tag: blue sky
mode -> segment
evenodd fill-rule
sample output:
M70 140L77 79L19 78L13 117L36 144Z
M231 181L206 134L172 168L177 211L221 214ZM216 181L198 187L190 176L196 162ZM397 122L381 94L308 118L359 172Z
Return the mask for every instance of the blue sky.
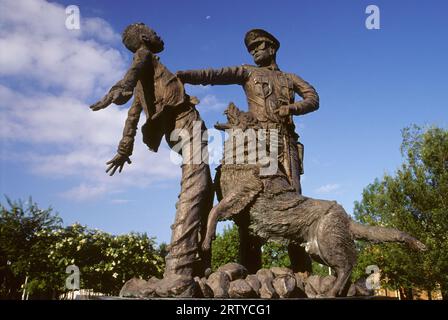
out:
M127 107L112 106L98 113L91 113L87 106L101 97L124 73L132 57L120 43L120 33L130 23L141 21L154 28L165 41L165 51L160 54L161 60L171 71L186 69L228 66L253 63L243 44L244 33L253 28L265 28L282 42L276 59L282 70L298 74L315 86L322 100L319 111L294 119L305 148L305 173L302 186L304 194L316 198L337 200L351 213L353 202L360 199L363 188L385 173L393 173L402 161L400 153L401 129L411 124L447 126L448 50L448 3L444 1L357 1L129 1L125 3L106 1L82 1L0 0L0 193L15 199L31 196L42 207L54 206L67 224L78 222L113 233L145 232L161 241L169 242L180 180L180 167L170 162L166 144L158 154L147 151L138 136L132 165L113 177L105 175L105 162L114 156L124 123ZM224 120L222 113L229 101L233 101L242 109L246 108L245 96L240 86L187 86L187 91L202 101L198 109L210 129L215 122ZM76 4L81 11L81 30L73 31L65 29L65 6ZM366 8L371 3L380 8L380 30L369 30L365 28Z

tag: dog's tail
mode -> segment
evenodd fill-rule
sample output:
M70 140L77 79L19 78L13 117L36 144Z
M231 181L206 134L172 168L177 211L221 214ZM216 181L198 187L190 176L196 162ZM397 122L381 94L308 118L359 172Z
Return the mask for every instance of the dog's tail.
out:
M423 243L406 233L396 229L377 226L366 226L351 220L350 223L350 230L355 240L367 240L373 242L399 242L407 244L411 249L419 251L425 251L426 247Z

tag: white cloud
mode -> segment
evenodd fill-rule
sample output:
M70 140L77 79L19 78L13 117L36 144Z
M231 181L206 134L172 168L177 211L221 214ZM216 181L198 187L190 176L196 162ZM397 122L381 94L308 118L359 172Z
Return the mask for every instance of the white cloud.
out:
M212 93L211 86L207 85L195 85L185 84L185 89L187 93L191 96L196 96L201 101L197 106L201 113L214 112L222 112L227 108L228 104L218 99L218 97Z
M142 142L141 133L137 134L131 166L126 164L121 174L110 177L105 173L106 162L114 156L122 133L127 110L113 105L99 112L92 112L87 106L101 97L113 83L120 79L125 72L126 60L115 47L120 37L105 20L97 18L82 18L80 33L65 29L65 8L60 5L39 0L20 1L0 0L0 48L0 132L2 160L20 160L26 163L33 173L52 178L69 178L73 185L68 191L61 190L61 195L72 200L87 200L122 191L130 187L144 187L155 182L178 178L181 172L179 167L169 162L169 149L162 146L157 154L150 152ZM16 143L26 144L27 148L15 148ZM141 126L145 117L142 113Z
M208 94L203 97L200 98L200 104L197 106L199 107L201 112L214 111L224 111L227 106L227 104L219 100L216 96L211 94Z
M207 85L197 85L185 84L185 89L188 94L193 95L198 95L203 96L201 95L206 94L211 91L211 86Z
M79 200L94 199L106 193L117 192L133 186L144 187L152 183L166 179L174 179L179 177L180 173L179 167L168 160L170 150L163 146L158 153L150 152L142 142L141 132L137 133L131 165L126 164L121 174L117 173L111 178L105 172L106 164L114 155L121 136L127 111L113 106L98 112L92 112L85 103L74 99L41 94L37 95L25 95L0 85L0 107L3 124L0 129L0 137L3 141L28 143L32 145L31 150L21 154L12 151L10 156L26 162L33 173L54 178L74 177L82 180L79 186L61 194L70 199Z
M315 190L315 193L320 194L326 194L333 193L341 189L341 186L338 184L327 184L320 187Z
M68 30L65 26L66 13L64 7L60 5L39 0L18 1L12 0L2 0L0 15L1 26L0 31L0 76L8 76L20 82L30 82L35 90L44 89L53 89L65 95L87 97L92 93L96 95L100 94L123 73L125 65L124 60L119 51L102 42L116 42L119 37L105 20L97 18L81 18L81 30Z
M81 201L93 199L103 195L103 194L107 192L107 188L104 186L89 186L84 183L80 185L62 193L60 194L65 198L71 200Z
M85 20L80 30L84 36L89 37L93 37L103 41L111 43L115 42L119 42L121 38L111 27L107 22L100 18L90 18Z

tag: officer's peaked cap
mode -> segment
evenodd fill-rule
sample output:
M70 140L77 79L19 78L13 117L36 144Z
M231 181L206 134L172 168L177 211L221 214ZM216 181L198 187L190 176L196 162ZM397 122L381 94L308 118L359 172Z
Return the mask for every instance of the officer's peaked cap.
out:
M252 29L247 32L244 39L245 44L248 50L250 51L251 45L256 42L264 41L268 41L269 42L273 45L276 50L278 50L280 46L280 43L273 35L266 31L262 29Z

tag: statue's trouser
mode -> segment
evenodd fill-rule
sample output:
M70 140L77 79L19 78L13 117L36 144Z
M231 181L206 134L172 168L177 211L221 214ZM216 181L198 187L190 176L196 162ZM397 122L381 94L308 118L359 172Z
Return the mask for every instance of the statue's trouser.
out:
M297 142L295 135L283 135L278 138L279 163L282 167L291 184L296 190L298 194L302 193L300 180L300 176L303 172L303 145ZM250 273L254 273L262 267L261 251L262 241L249 233L247 226L249 222L243 219L239 224L240 250L239 254L241 264L245 266ZM312 271L311 259L303 247L297 244L290 243L288 246L288 253L293 271L298 272Z
M181 190L178 201L176 205L176 215L174 224L171 226L172 230L171 242L169 246L169 252L165 259L166 263L164 278L170 274L179 274L187 276L193 276L200 273L210 262L210 258L203 255L199 247L200 233L202 234L202 228L205 224L206 215L212 207L208 204L207 197L210 198L207 194L211 191L210 173L208 165L204 164L196 165L183 164L182 168L182 175Z
M177 116L174 129L184 129L188 135L188 139L182 139L182 143L189 142L181 151L183 156L181 189L176 207L175 223L171 226L172 230L171 242L169 246L169 252L165 259L166 264L164 278L174 274L193 278L196 275L203 274L204 269L210 265L210 256L205 256L200 249L200 242L204 235L208 214L213 204L213 191L209 165L201 160L208 156L207 149L207 141L203 141L197 136L203 134L206 128L197 111L193 108ZM176 142L168 141L169 145L173 147Z

